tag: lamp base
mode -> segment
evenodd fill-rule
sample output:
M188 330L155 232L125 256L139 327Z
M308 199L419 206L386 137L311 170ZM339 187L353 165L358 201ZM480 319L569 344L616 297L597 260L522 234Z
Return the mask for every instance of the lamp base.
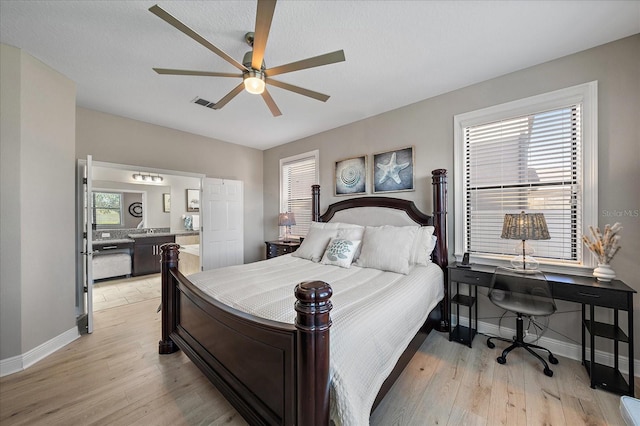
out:
M511 259L511 264L513 269L518 272L525 273L529 272L533 273L537 271L539 267L539 263L536 259L528 255L524 255L520 254L522 255L518 255Z

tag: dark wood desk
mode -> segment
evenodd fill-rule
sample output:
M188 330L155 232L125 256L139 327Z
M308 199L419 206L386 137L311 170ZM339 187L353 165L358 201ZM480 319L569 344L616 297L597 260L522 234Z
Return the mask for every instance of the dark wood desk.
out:
M590 377L592 388L598 387L621 394L634 395L633 295L636 291L618 279L608 283L600 282L591 277L544 272L545 276L550 285L554 299L582 304L582 362ZM470 268L463 268L453 264L449 269L448 279L449 297L449 339L471 346L473 338L477 332L477 287L490 287L496 266L482 265L474 265ZM614 363L612 367L594 362L595 358L595 337L610 339L614 342ZM621 342L628 345L629 379L628 383L619 371L619 346ZM462 306L468 308L469 328L458 324L452 328L453 305L456 306L456 312L458 316ZM614 310L614 324L595 321L595 306ZM619 311L627 311L627 334L619 326ZM460 284L470 285L466 294L461 293ZM587 345L589 350L589 360L586 359ZM452 292L454 284L456 291Z

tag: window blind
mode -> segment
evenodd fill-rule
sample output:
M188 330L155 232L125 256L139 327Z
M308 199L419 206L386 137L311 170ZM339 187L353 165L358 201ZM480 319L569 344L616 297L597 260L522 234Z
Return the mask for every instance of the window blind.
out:
M317 163L315 154L311 153L308 157L299 158L291 161L287 161L283 163L281 168L282 178L282 189L281 212L293 212L297 223L291 227L291 234L298 236L305 236L309 230L312 219L312 199L311 186L317 183Z
M582 177L581 150L582 144L581 103L564 107L464 128L464 176L466 251L477 254L512 255L517 242L500 238L504 217L508 213L543 213L547 222L551 240L527 241L535 250L534 257L580 262L582 246L580 239L582 224L581 200L582 194Z

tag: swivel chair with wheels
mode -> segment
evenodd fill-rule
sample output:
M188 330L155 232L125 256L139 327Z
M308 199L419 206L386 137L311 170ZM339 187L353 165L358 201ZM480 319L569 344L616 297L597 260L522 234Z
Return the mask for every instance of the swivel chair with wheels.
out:
M492 340L496 339L512 343L511 346L507 347L497 359L498 363L505 364L507 355L514 349L520 347L525 349L541 361L544 367L544 374L550 377L554 375L547 363L534 349L548 351L548 359L551 364L558 364L557 358L546 348L524 341L524 322L523 317L540 317L552 315L557 310L547 280L541 272L529 273L516 272L508 269L498 268L494 274L488 296L492 303L501 308L516 314L516 336L513 340L496 337L489 337L486 344L490 348L496 347Z

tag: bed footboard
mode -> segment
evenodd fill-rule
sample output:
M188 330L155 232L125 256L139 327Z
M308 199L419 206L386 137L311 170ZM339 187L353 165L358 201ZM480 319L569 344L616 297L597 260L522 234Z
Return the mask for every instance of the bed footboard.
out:
M237 311L211 298L196 287L177 270L179 245L171 243L162 246L162 338L159 343L159 354L170 354L181 348L250 424L307 425L329 425L329 332L332 289L328 284L320 281L303 282L296 287L296 319L294 325L270 321Z

